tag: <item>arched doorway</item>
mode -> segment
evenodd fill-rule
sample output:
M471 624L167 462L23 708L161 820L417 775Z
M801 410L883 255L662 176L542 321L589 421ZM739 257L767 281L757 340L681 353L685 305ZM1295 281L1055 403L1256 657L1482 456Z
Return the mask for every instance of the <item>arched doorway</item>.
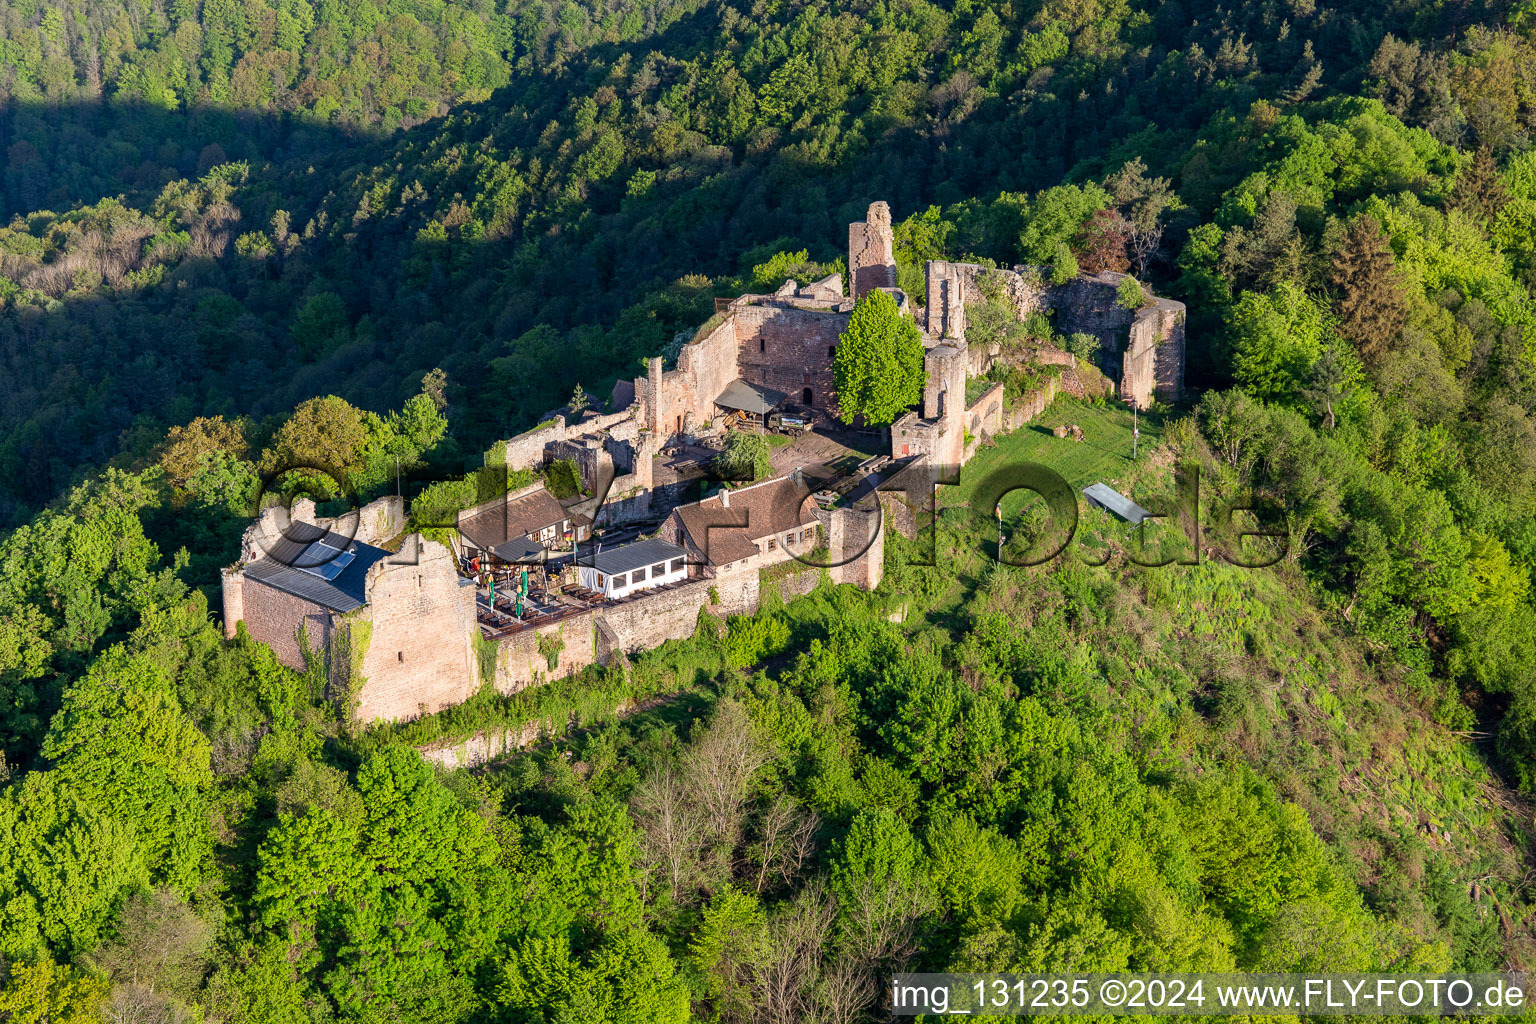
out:
M803 389L802 398L802 403L808 407L814 407L813 396L813 389L808 387Z

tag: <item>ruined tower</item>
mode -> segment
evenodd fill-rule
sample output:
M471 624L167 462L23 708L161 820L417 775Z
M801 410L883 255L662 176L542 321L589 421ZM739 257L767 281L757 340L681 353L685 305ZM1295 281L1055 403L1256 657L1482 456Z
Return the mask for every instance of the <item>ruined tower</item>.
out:
M849 223L849 267L853 296L856 301L873 289L895 287L897 283L896 266L893 247L893 233L890 210L887 202L879 201L869 205L865 221Z

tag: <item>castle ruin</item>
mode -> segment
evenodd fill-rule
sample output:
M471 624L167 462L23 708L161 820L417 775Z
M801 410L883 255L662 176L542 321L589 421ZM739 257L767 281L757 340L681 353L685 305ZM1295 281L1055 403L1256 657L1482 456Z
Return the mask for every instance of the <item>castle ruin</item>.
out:
M824 566L833 583L873 589L882 582L885 523L910 533L913 511L874 493L877 476L933 476L962 466L980 443L1037 413L1056 395L1056 381L1016 410L1005 410L1001 382L968 397L968 385L1007 354L967 340L967 307L1000 298L1019 321L1035 311L1053 315L1058 333L1092 333L1101 342L1099 365L1124 399L1141 408L1181 395L1185 344L1183 304L1150 295L1138 310L1119 305L1120 274L1083 275L1062 285L1046 285L1038 268L997 269L937 259L925 264L925 305L917 306L899 288L890 208L878 201L849 230L847 291L840 273L803 285L791 279L774 292L717 300L716 314L675 356L649 358L644 375L615 386L611 413L553 414L543 425L497 445L508 470L541 469L556 459L574 462L585 494L561 504L535 483L460 514L458 551L416 535L400 539L405 514L398 498L380 499L345 521L315 519L312 505L298 501L289 515L271 508L248 530L241 561L223 573L225 622L231 636L241 623L293 668L321 659L334 690L362 721L407 719L461 702L485 684L508 693L695 632L701 610L720 617L756 610L767 571L794 560ZM922 331L926 375L920 403L890 424L887 452L863 462L863 486L835 495L826 467L790 462L771 479L699 497L702 462L727 431L744 423L762 430L771 411L790 408L825 440L840 430L833 371L838 345L856 302L873 290L886 290ZM664 578L626 568L617 587L611 573L648 559L626 559L610 544L606 575L590 565L584 580L602 579L602 592L521 588L515 609L476 576L483 561L516 580L571 545L578 565L587 531L655 536L667 551L687 551L686 572L667 557ZM801 593L821 577L819 571L775 572L771 585ZM1073 356L1043 345L1034 358L1059 364L1075 380Z

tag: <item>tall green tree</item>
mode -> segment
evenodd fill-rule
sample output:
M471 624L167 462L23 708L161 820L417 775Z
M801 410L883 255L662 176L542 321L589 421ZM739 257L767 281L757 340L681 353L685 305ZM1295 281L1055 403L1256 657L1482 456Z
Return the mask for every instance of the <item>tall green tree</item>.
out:
M868 425L883 426L893 422L901 413L921 400L924 378L924 351L918 326L902 314L890 293L872 290L859 301L850 318L848 329L839 339L833 367L837 401L843 421L851 423L860 416Z
M1402 329L1407 308L1406 292L1395 270L1395 260L1379 223L1368 214L1352 219L1332 262L1330 280L1337 292L1338 332L1357 346L1367 365L1377 364L1394 346Z

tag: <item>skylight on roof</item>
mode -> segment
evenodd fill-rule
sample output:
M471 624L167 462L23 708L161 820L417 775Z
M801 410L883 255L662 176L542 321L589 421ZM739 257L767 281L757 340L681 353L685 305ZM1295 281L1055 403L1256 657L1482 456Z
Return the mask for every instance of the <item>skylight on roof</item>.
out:
M351 549L343 550L335 544L320 540L309 545L297 561L294 567L328 581L334 580L355 558L355 551Z

